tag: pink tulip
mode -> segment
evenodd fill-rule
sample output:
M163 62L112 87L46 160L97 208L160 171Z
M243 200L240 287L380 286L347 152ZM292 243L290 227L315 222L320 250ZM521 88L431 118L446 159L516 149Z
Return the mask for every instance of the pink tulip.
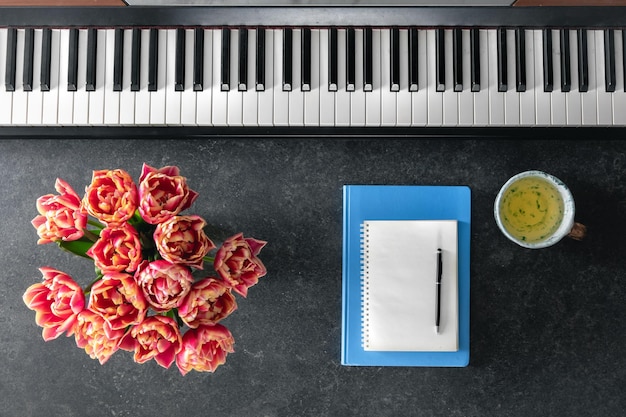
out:
M36 312L36 323L43 328L42 336L45 341L55 339L66 331L68 337L73 334L77 316L84 308L85 300L82 289L71 277L64 273L48 267L43 267L39 269L43 276L43 282L31 285L23 295L23 300L27 307Z
M193 215L191 216L174 216L157 225L156 229L153 236L158 250L162 258L171 262L185 264L199 269L203 269L203 259L211 249L215 248L214 244L205 234L203 230L206 223L200 216Z
M50 243L58 240L71 241L79 239L83 236L87 221L87 214L81 205L81 199L72 188L70 185L61 179L57 178L55 184L55 188L59 195L48 194L41 197L37 200L37 209L40 214L31 221L32 225L36 228L39 237L38 244Z
M177 325L173 318L158 315L146 317L144 321L132 327L128 333L120 340L119 348L129 351L134 351L134 360L138 363L144 363L154 358L159 365L165 368L169 368L174 361L182 346L182 339Z
M151 262L144 261L139 267L135 274L135 278L142 290L146 299L152 308L159 312L164 312L176 307L181 300L187 295L193 282L193 277L188 267L178 264L174 264L164 260L158 260Z
M93 284L91 291L89 302L89 308L98 313L109 323L112 329L124 329L131 325L140 323L145 317L148 307L142 291L136 282L133 276L125 273L113 272L104 275L102 279Z
M218 250L215 257L214 268L223 280L231 286L236 292L245 297L247 296L248 288L256 284L259 278L263 276L267 273L265 266L257 256L267 242L258 240L251 238L244 238L242 232L227 239Z
M191 329L186 332L182 339L182 348L176 358L176 363L182 376L192 370L203 372L214 372L218 366L224 364L228 353L234 352L233 346L234 342L233 336L227 328L219 324L211 326L202 326L196 329Z
M230 288L226 286L221 282L213 278L206 278L194 283L189 293L181 303L178 309L178 313L181 319L191 328L196 328L201 325L210 324L215 324L229 315L237 308L235 298L232 294Z
M137 207L137 188L133 181L131 176L125 171L120 169L114 170L101 170L93 171L92 182L87 188L83 203L89 213L102 222L110 226L114 226L119 225L131 218L134 214Z
M125 332L124 329L115 330L111 329L109 323L98 313L89 309L84 309L77 317L75 336L76 343L79 348L83 348L92 359L97 359L102 366L118 349L118 344Z
M180 176L178 167L172 166L168 166L158 169L152 167L144 163L140 177L139 192L139 211L143 219L150 224L157 224L162 222L190 207L199 194L188 188L185 177Z
M112 272L119 272L123 271L134 272L137 268L142 259L142 249L139 235L135 229L128 223L124 223L116 227L107 227L102 230L98 241L87 251L87 255L94 259L94 263L103 273Z

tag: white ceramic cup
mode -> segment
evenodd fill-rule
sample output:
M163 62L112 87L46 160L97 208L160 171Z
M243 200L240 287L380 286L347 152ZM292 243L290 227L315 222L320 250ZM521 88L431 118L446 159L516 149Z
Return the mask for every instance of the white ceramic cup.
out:
M585 226L574 221L575 207L574 200L570 191L566 185L559 179L542 171L533 170L520 173L510 178L502 187L497 195L494 205L494 214L496 223L504 235L512 241L523 247L534 249L549 247L555 244L565 237L568 236L580 241L585 235ZM536 177L546 181L554 186L563 200L563 216L560 224L555 231L544 239L538 241L530 242L519 239L512 235L507 229L503 223L501 213L502 201L506 192L513 183L525 177Z

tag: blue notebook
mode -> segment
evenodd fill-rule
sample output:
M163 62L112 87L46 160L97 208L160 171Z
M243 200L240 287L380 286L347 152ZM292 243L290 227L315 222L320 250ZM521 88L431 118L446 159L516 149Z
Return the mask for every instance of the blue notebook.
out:
M343 275L342 280L342 321L341 364L356 366L407 366L462 367L469 364L469 286L471 193L469 188L464 186L407 186L385 185L345 185L344 192ZM422 346L420 338L413 342L404 340L408 346L407 350L384 347L380 348L365 345L363 336L367 329L363 316L364 311L372 307L365 306L363 289L364 279L362 252L364 243L363 228L368 224L379 224L385 221L413 221L405 223L409 227L397 229L402 230L415 226L419 232L423 226L419 221L429 224L428 228L451 223L439 221L453 221L456 226L457 247L450 246L450 237L444 244L449 248L444 251L455 256L456 280L453 295L458 298L458 303L453 306L456 315L453 328L455 338L447 343L447 347L437 347L432 350ZM393 335L393 329L383 328L385 334ZM426 241L419 244L427 247L430 243ZM444 332L450 332L450 328L444 327ZM379 300L385 301L383 294ZM435 299L433 294L428 299Z

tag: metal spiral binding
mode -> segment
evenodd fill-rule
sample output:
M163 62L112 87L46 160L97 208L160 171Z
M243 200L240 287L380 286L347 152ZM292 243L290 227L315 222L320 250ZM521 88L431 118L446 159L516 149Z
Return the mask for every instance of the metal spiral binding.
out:
M360 265L361 287L361 323L362 347L366 349L369 345L369 265L368 250L369 234L368 225L365 223L360 226Z

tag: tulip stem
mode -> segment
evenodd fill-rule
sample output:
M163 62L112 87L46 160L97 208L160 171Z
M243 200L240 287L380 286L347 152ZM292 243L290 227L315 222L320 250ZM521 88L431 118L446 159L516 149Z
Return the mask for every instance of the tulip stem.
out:
M205 262L213 263L215 259L214 257L207 256L203 257L203 259Z
M97 228L101 230L104 228L104 225L94 220L88 220L88 224Z
M95 233L87 229L84 229L83 231L86 238L93 242L96 242L99 238L99 236Z

